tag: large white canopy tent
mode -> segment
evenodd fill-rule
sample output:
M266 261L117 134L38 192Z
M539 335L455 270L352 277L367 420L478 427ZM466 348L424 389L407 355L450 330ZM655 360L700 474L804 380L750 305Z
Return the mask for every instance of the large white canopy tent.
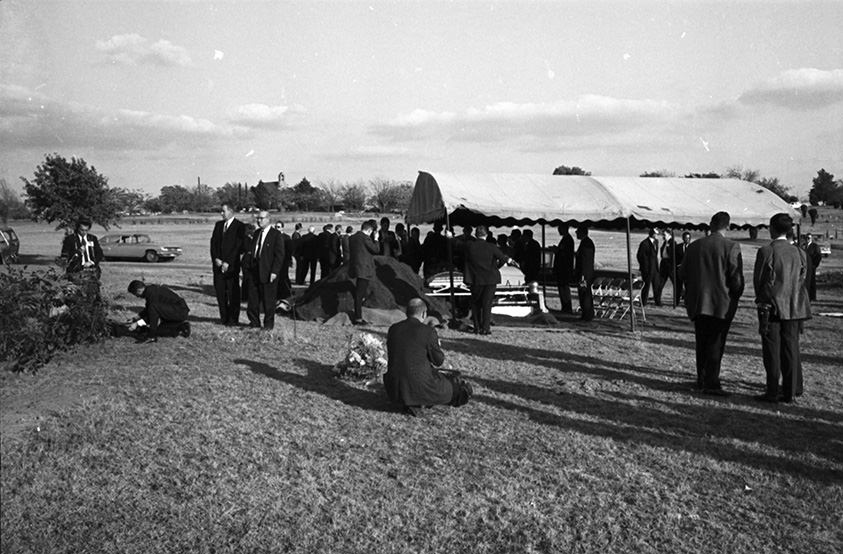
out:
M443 220L449 224L487 224L491 226L580 224L606 229L626 229L629 283L633 282L630 228L665 226L680 228L706 228L713 214L719 211L728 211L733 229L766 226L774 214L784 212L791 214L796 222L800 221L800 214L774 193L754 183L733 179L704 179L571 176L526 174L473 174L432 173L419 171L406 216L407 224L417 224ZM630 317L631 325L634 330L634 317Z

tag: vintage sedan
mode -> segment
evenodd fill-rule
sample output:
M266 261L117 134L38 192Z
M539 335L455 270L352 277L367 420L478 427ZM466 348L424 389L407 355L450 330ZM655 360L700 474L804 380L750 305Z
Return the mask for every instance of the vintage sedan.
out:
M19 251L19 240L13 229L8 227L0 228L0 265L12 263L16 262Z
M105 260L138 260L153 263L160 261L170 261L182 254L182 248L177 246L165 246L153 241L147 234L124 234L120 235L107 235L99 239Z

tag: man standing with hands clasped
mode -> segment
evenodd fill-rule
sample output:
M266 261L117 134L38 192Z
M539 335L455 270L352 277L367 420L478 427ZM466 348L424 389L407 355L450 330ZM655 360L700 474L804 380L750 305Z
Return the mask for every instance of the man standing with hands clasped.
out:
M355 280L354 297L354 306L353 323L357 325L367 324L362 315L362 306L368 287L369 282L376 275L373 255L379 254L379 246L374 241L372 237L375 230L375 220L368 220L362 223L361 230L349 237L349 266L348 273L349 277Z
M262 306L264 313L264 330L271 330L274 326L277 290L276 280L281 270L285 255L283 238L280 232L270 225L270 220L268 212L262 210L258 215L258 228L255 232L252 240L250 252L252 257L248 294L247 316L251 327L260 328L260 310Z
M230 206L223 204L221 208L222 219L215 224L210 243L210 252L213 270L213 282L219 309L221 324L229 326L236 326L239 320L241 296L240 285L240 257L244 248L245 234L245 225L235 218L235 213Z
M680 271L686 287L685 306L689 319L694 322L696 349L697 388L702 389L703 393L720 396L729 395L721 388L720 377L721 362L730 325L737 309L738 301L744 289L744 283L740 245L724 236L730 224L730 215L724 211L712 215L710 226L711 234L688 245Z
M787 234L793 226L792 217L785 213L780 213L773 216L770 221L771 243L760 248L757 253L753 275L762 344L762 353L766 376L766 392L757 400L775 403L780 400L786 403L792 402L794 396L802 395L802 381L799 346L799 333L801 322L810 318L810 306L805 283L808 266L806 252L787 241ZM778 393L780 375L782 381L781 398Z
M469 285L472 316L475 334L490 335L491 317L491 311L497 284L501 282L499 267L505 263L518 267L516 263L500 250L496 245L486 241L487 230L483 225L476 227L475 234L477 240L466 242L464 282Z

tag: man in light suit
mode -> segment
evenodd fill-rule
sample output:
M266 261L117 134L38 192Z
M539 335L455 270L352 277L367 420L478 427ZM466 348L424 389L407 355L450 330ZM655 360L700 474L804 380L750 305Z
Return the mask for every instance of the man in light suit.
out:
M362 316L362 306L368 287L369 281L375 278L375 268L373 256L379 253L379 247L372 237L375 230L375 220L367 220L361 226L361 230L349 237L349 265L348 274L350 278L355 279L354 308L353 323L357 325L366 324Z
M655 229L648 229L648 237L641 241L638 248L636 257L639 264L639 269L644 283L641 293L641 299L642 305L646 305L651 286L656 307L661 305L661 286L659 272L658 253L659 249Z
M65 237L63 241L61 255L66 261L66 271L68 275L78 274L84 271L92 271L99 279L100 273L99 263L103 260L103 252L96 236L89 233L92 223L91 218L81 217L75 227L75 232Z
M250 246L251 264L248 295L247 316L251 327L260 328L260 309L264 310L264 319L263 328L270 331L274 326L277 290L276 280L279 276L285 257L283 236L270 223L269 213L261 210L258 215L258 228L255 232Z
M770 233L773 241L758 250L754 268L753 277L759 316L759 331L761 335L763 361L766 373L766 392L756 399L768 402L793 402L793 397L802 394L802 385L799 343L799 331L801 322L811 317L806 281L809 263L805 252L788 241L787 236L793 225L792 217L785 213L778 213L770 219ZM779 376L782 380L781 398L778 394Z
M235 213L228 204L223 204L221 208L222 219L215 224L210 243L210 254L212 262L213 282L219 309L221 324L229 326L234 326L238 325L241 295L240 284L240 260L245 244L245 225L235 218Z
M685 286L685 306L689 319L694 322L696 345L697 388L702 389L703 393L722 396L729 395L721 388L720 377L721 362L729 329L738 305L738 301L744 289L744 280L742 270L742 258L739 244L724 237L730 223L730 215L725 212L717 212L712 218L709 226L711 234L690 244L687 248L680 272Z
M475 233L477 239L466 243L464 281L470 288L471 294L470 299L475 334L490 335L491 313L496 287L501 281L499 267L505 263L514 265L514 261L505 254L494 244L486 241L486 227L481 225L476 228Z

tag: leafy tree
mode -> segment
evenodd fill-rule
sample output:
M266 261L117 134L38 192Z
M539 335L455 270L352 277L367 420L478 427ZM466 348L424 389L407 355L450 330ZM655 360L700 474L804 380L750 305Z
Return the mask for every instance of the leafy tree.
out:
M180 212L190 210L192 206L193 199L193 195L189 189L180 185L171 185L162 187L159 197L161 212L166 213Z
M816 205L822 202L833 204L836 199L840 196L840 185L834 181L834 175L827 172L821 168L813 180L813 185L809 193L809 201L812 205Z
M25 204L29 208L33 219L51 222L58 222L57 229L72 227L80 217L85 216L107 229L119 219L120 206L118 200L117 190L109 187L107 178L97 172L93 166L88 166L84 159L74 157L69 161L56 153L46 155L44 162L37 167L32 181L22 177L26 196Z
M297 184L289 189L287 196L287 203L300 211L312 211L322 206L323 202L323 194L321 190L313 186L306 177Z
M366 186L361 182L348 185L342 186L341 196L344 208L349 211L362 211L365 205L367 194Z
M709 172L707 173L690 173L685 175L684 178L700 178L709 179L707 178L717 179L721 178L720 174L713 172Z
M590 176L592 172L586 172L581 168L577 166L570 167L562 165L554 169L553 175L577 175Z
M192 198L190 207L188 208L190 211L203 212L213 211L217 205L217 198L216 191L208 185L200 183L198 183L191 191Z
M144 209L149 212L156 213L162 213L164 210L164 206L159 195L159 197L152 197L148 198L144 203Z
M675 177L675 173L662 168L661 170L649 171L642 173L639 177L650 177L654 178L661 177Z
M236 182L228 182L224 185L216 190L217 201L219 205L227 205L233 209L238 211L255 204L253 193L247 185Z
M758 183L760 175L759 170L745 169L739 166L734 166L727 169L723 177L727 178L736 179Z
M5 223L10 219L22 219L30 217L30 213L16 191L12 190L5 179L0 178L0 221Z
M792 202L791 198L795 198L789 193L789 188L784 186L779 183L779 179L775 177L769 178L765 177L757 180L757 184L758 184L774 193L787 202Z
M277 209L281 198L280 188L277 182L265 182L261 181L255 186L250 189L253 195L254 200L257 207L262 210Z
M120 188L122 189L115 189L116 198L122 212L131 214L140 212L144 207L147 200L147 195L139 190L130 190Z

